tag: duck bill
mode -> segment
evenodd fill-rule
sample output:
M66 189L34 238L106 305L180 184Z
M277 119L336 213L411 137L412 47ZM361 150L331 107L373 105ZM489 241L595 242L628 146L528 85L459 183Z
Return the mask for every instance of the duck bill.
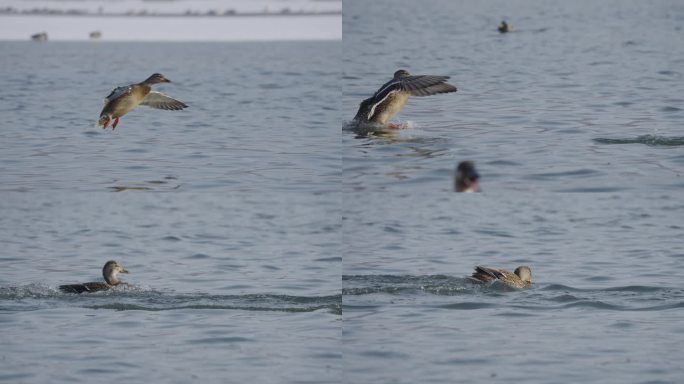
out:
M129 274L129 271L125 269L122 268L120 271L120 273Z

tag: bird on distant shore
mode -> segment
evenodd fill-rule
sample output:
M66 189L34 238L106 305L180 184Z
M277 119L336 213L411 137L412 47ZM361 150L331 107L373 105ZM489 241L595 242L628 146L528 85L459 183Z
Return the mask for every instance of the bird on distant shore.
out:
M358 124L367 124L371 123L384 125L404 107L410 96L426 96L444 93L456 92L458 88L446 82L450 77L446 76L422 75L412 75L406 70L400 69L395 72L392 80L386 83L377 91L371 97L364 100L360 103L359 109L353 120ZM392 128L396 128L398 126L388 125Z
M113 119L112 130L116 128L120 118L140 105L165 110L181 110L189 106L184 103L159 92L151 91L152 85L162 83L169 83L170 81L160 74L156 72L143 82L115 88L105 99L104 106L97 123L97 127L102 127L106 129Z
M480 176L475 169L474 163L471 161L463 161L458 164L455 175L455 183L454 188L456 192L481 192L478 182Z
M59 285L60 290L67 293L76 293L93 292L107 290L117 285L126 284L120 281L117 276L120 273L128 274L129 272L123 268L115 261L111 260L105 264L102 271L105 282L91 282L79 284Z
M527 288L532 282L532 278L531 269L526 266L520 266L512 272L502 269L498 269L481 266L476 266L475 271L470 278L477 282L484 283L499 281L516 288Z

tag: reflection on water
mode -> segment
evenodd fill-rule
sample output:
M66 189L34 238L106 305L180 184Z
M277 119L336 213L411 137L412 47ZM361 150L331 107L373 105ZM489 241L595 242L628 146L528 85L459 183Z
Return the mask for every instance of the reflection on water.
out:
M402 130L413 128L416 126L412 121L407 121L399 123L394 123L391 125L384 125L370 122L368 123L361 123L353 120L343 123L343 131L350 131L356 134L357 139L373 137L386 137L390 138L401 135Z

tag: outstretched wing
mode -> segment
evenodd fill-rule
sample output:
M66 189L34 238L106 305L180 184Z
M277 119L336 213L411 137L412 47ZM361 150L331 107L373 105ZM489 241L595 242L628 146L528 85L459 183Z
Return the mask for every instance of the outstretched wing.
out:
M159 92L151 91L145 97L139 105L148 106L154 108L166 110L181 110L189 106L178 100L174 99Z
M114 100L122 96L130 93L133 87L129 86L122 86L116 88L105 98L104 103L105 105Z
M453 92L458 91L456 87L445 82L451 77L447 76L420 75L414 76L407 76L392 80L383 85L373 96L373 99L379 100L383 99L392 92L403 91L411 92L412 96L425 96L443 93Z
M363 101L361 106L368 112L367 119L371 119L375 111L375 107L383 103L389 97L398 92L410 92L412 96L426 96L457 91L456 87L445 82L451 77L447 76L421 75L415 76L407 76L391 80L383 85L372 97Z
M410 76L404 77L398 80L402 89L402 90L409 91L414 96L427 96L442 93L448 93L457 91L456 87L445 82L451 77L447 76L420 75L416 76Z
M435 85L422 88L418 88L410 91L413 96L426 96L444 93L456 92L458 88L448 83L440 83Z

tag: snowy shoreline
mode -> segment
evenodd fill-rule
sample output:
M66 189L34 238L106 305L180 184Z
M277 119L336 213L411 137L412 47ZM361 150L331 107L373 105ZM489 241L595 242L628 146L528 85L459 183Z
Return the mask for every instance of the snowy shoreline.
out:
M311 40L342 40L342 15L309 16L293 15L241 17L187 17L183 16L165 17L131 17L65 16L61 17L26 15L21 17L0 15L0 40L27 41L35 34L46 32L48 41L89 41L91 33L98 32L100 36L97 41L241 41L288 41Z
M305 16L329 16L342 15L342 11L292 11L270 12L234 12L226 11L222 13L209 11L204 13L198 12L175 13L141 12L129 12L125 13L113 12L105 12L99 13L76 11L47 10L34 12L8 12L0 9L0 16L14 16L18 17L33 16L64 17L195 17L261 17Z

